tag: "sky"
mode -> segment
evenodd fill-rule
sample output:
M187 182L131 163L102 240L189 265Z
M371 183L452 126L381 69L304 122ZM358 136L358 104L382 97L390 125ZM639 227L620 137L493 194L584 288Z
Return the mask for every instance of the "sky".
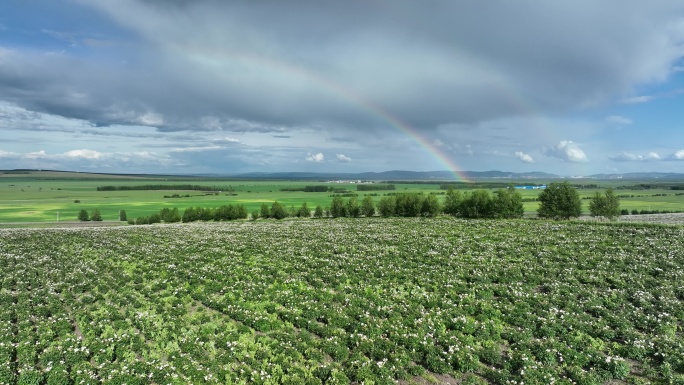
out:
M0 169L28 168L112 173L229 174L252 172L356 172L398 170L427 171L476 171L547 172L567 176L648 171L684 173L684 3L680 0L471 1L459 0L228 0L1 0L0 5Z

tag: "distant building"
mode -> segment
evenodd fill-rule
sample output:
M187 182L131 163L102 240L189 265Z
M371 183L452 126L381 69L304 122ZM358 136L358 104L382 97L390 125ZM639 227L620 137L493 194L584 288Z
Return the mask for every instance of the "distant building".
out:
M546 187L546 185L534 186L529 185L527 186L515 186L515 189L531 190L540 189L545 189Z

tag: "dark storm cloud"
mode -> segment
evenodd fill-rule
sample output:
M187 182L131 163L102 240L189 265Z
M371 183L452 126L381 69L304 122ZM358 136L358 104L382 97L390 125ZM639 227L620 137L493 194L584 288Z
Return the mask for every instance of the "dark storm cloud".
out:
M293 127L344 127L344 131L387 125L387 114L422 129L450 123L470 124L519 114L564 112L627 97L636 85L665 80L684 53L684 4L680 1L608 1L540 2L536 1L496 2L378 0L318 1L215 1L83 0L78 4L93 8L138 39L127 43L116 61L84 54L27 52L0 48L0 91L7 100L31 110L87 120L97 125L130 124L154 126L163 131L188 130L218 130L240 132L284 132ZM62 31L58 36L73 36Z

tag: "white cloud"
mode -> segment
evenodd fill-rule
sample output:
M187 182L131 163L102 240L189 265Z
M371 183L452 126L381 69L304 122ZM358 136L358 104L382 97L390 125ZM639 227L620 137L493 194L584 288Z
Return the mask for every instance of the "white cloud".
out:
M69 151L63 154L69 157L79 158L92 159L97 159L101 158L102 155L103 154L97 151L85 149L81 149L79 150L75 150Z
M533 157L528 154L518 151L519 152L515 152L515 157L521 161L525 163L533 163L534 161Z
M606 118L606 121L612 124L623 125L629 125L633 123L634 122L630 119L622 116L615 115L611 115Z
M645 155L643 155L624 152L618 155L609 157L611 160L620 162L633 161L656 161L662 159L658 153L654 152L650 152Z
M40 151L27 153L28 154L23 155L24 158L29 159L39 159L44 158L48 156L46 152L47 151L41 150Z
M213 138L212 143L217 144L223 144L223 145L240 143L240 140L236 138L230 137L224 137L222 138L214 139Z
M341 162L343 162L348 163L352 161L352 159L350 157L346 156L343 154L336 154L337 159Z
M575 143L571 141L567 140L562 140L554 147L546 150L545 153L548 156L554 157L568 162L583 162L587 161L587 157L583 150Z
M8 158L17 156L17 154L15 153L2 150L0 150L0 158Z
M166 155L149 152L102 152L86 149L78 149L59 153L50 153L43 150L23 153L0 150L0 157L3 161L1 168L24 168L66 170L97 169L105 169L114 172L132 171L132 167L156 167L172 165L172 159Z
M674 160L684 160L684 150L679 150L669 157L669 159Z
M324 156L322 153L312 154L310 152L306 158L306 161L314 163L320 163L324 161Z

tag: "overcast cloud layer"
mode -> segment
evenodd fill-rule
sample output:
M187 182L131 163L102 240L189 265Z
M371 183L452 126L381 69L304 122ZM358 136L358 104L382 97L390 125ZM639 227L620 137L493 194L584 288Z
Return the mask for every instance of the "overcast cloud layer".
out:
M499 2L372 0L323 1L115 0L11 0L0 5L0 168L56 168L110 172L188 173L195 172L232 173L251 171L328 171L441 170L449 166L441 157L463 170L547 171L567 175L635 171L684 171L684 87L684 4L681 0L643 1Z

